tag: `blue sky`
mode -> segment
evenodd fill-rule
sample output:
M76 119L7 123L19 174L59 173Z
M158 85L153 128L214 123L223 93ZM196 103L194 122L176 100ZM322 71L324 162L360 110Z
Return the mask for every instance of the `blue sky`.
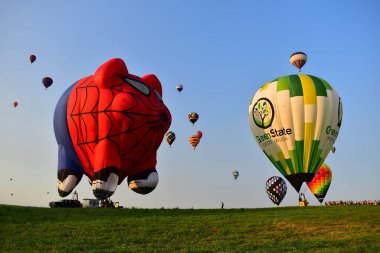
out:
M178 137L170 149L164 140L158 152L159 185L150 195L141 196L128 189L126 182L119 186L112 199L127 207L143 207L218 208L222 200L227 208L274 207L265 192L265 182L269 177L280 174L260 150L251 133L248 122L248 105L256 90L265 83L280 76L298 73L289 62L289 55L296 51L307 52L309 59L302 72L324 78L334 87L342 98L344 111L342 127L336 144L337 152L329 155L325 162L332 168L333 180L325 200L353 200L380 199L379 140L379 100L380 18L380 3L376 1L217 1L115 1L85 0L75 1L1 0L0 8L0 203L46 207L49 201L60 199L56 189L57 146L53 130L53 112L59 97L68 86L83 77L93 74L97 67L110 58L118 57L124 59L130 72L140 76L150 73L156 74L163 84L164 101L172 113L173 120L171 128ZM84 177L77 188L80 199L93 197L90 185ZM297 192L288 183L288 192L281 205L297 205ZM199 130L203 131L203 138L194 152L187 139ZM45 75L54 78L54 85L46 91L40 82ZM201 115L194 127L187 119L187 114L193 111ZM317 205L317 201L306 188L306 195L311 203ZM183 92L178 93L174 87L180 82L185 86ZM37 54L37 61L31 65L28 59L30 54ZM231 172L239 169L240 177L235 182ZM19 107L13 108L12 101L19 101Z

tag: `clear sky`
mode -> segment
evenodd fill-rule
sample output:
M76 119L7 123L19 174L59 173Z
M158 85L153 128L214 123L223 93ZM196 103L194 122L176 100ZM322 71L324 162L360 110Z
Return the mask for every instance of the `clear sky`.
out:
M289 0L277 1L211 1L203 0L187 1L165 0L119 1L81 0L77 1L19 0L0 0L0 204L10 204L48 207L48 201L60 199L57 190L57 146L53 130L53 112L58 99L67 87L83 77L93 74L97 67L110 58L118 57L124 59L130 72L140 76L150 73L156 74L163 84L164 101L172 113L173 120L171 129L178 136L171 148L164 140L158 152L159 185L151 194L143 196L132 192L125 181L117 189L112 199L127 207L179 208L219 208L221 200L227 208L274 207L265 192L265 182L269 177L280 174L263 153L254 139L248 125L248 105L257 88L274 78L299 72L289 62L289 55L298 50L308 54L309 59L302 72L322 77L334 87L342 98L344 111L342 127L335 145L337 152L329 155L325 161L332 169L333 179L325 200L353 200L380 199L379 135L380 79L380 2L376 0L302 1ZM84 176L77 189L80 199L93 197L90 185ZM297 205L297 192L288 184L288 192L281 205ZM203 131L203 138L194 152L187 139L198 130ZM55 83L46 91L41 83L43 76L51 76ZM187 119L187 114L194 111L201 115L194 127ZM305 195L314 206L319 203L304 185ZM30 54L37 54L37 61L31 65L28 58ZM241 176L235 181L231 173L237 168ZM184 84L184 90L179 94L175 88L178 83ZM19 107L13 108L12 101L19 101Z

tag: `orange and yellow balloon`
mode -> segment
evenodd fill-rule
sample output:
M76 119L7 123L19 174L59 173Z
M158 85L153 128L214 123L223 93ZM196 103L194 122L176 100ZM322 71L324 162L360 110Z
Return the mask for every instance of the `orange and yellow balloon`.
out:
M319 168L317 172L312 181L307 183L308 186L311 191L318 200L321 204L322 203L326 195L331 183L332 177L332 173L328 165L324 164L322 164Z

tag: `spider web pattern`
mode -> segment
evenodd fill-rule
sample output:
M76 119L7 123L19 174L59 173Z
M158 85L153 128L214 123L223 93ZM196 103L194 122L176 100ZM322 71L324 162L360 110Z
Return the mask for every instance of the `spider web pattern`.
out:
M108 89L99 88L93 81L92 76L81 80L73 89L69 99L68 110L68 122L71 136L76 151L87 174L91 177L98 171L104 168L94 168L94 162L97 144L106 141L111 142L112 150L116 150L108 157L106 163L113 164L112 158L115 157L121 161L121 167L119 173L119 183L127 176L149 168L154 168L156 164L156 152L160 145L171 123L171 116L169 111L162 101L156 96L152 87L149 87L150 93L146 96L120 78L120 83Z

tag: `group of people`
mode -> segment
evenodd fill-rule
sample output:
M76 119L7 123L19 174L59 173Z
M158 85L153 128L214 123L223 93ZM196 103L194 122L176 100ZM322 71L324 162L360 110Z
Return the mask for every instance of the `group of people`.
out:
M380 205L380 200L369 200L357 201L353 201L349 200L351 201L327 201L326 200L325 205Z

